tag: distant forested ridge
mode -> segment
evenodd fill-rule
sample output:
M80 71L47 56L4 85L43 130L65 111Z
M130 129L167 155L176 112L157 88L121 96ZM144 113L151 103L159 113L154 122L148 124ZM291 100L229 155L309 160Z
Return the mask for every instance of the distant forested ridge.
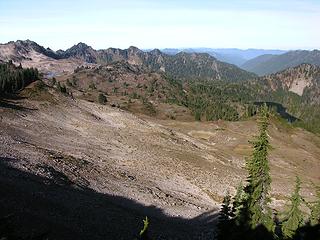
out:
M315 65L320 67L320 51L318 50L309 51L305 50L299 50L295 51L290 51L280 55L274 55L270 54L262 55L248 61L241 66L244 70L255 73L260 76L266 75L282 71L288 68L293 67L299 66L301 64L306 63Z

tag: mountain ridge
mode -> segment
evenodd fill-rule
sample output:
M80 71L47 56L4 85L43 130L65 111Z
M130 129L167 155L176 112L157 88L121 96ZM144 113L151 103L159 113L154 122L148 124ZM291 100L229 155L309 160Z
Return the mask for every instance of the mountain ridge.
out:
M315 49L311 51L306 50L302 50L290 51L286 53L279 55L263 55L248 61L241 66L244 69L248 71L253 72L261 76L270 74L278 72L290 67L294 67L304 63L307 63L315 65L320 66L320 51Z
M79 43L64 51L60 49L56 52L44 48L36 43L29 40L23 41L19 41L7 43L0 46L0 59L7 60L12 60L20 64L24 60L28 60L28 63L32 63L33 56L27 55L31 52L41 58L45 57L47 61L54 60L69 60L75 64L75 61L82 62L85 64L108 64L117 61L127 61L131 64L147 67L151 71L159 71L164 72L170 76L186 80L193 79L239 81L249 79L256 76L255 75L237 67L237 66L218 61L216 58L206 53L180 53L172 56L161 52L160 50L154 50L150 52L144 52L136 47L132 46L127 49L122 49L112 48L96 50L84 43ZM22 45L24 50L23 54L18 51L14 51L17 45ZM5 49L9 44L11 47L11 55Z
M256 49L250 48L246 49L230 48L164 48L166 49L161 49L161 51L170 55L172 55L182 51L187 52L207 53L221 61L236 65L239 67L249 60L261 55L266 54L276 54L276 55L285 53L286 51L285 50L269 49Z

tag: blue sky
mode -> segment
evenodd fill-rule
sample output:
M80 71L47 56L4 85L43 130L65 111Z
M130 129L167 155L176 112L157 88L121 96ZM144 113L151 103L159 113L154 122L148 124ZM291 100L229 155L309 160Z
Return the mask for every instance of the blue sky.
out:
M4 43L12 40L23 39L33 40L46 47L50 47L55 50L60 49L65 49L81 41L86 43L98 49L112 47L126 48L132 45L142 48L164 48L197 47L230 48L299 49L320 49L320 0L225 0L221 1L207 0L112 0L0 0L0 42Z

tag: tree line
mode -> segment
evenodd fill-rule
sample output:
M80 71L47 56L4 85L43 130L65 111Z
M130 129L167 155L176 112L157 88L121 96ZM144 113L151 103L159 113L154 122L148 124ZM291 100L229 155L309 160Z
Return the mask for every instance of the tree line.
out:
M189 82L188 87L187 102L187 106L193 113L196 120L200 120L204 119L208 121L222 120L235 121L239 120L241 117L245 117L254 115L254 107L252 103L255 98L253 90L247 86L235 83L213 82L208 81L206 82ZM244 108L243 113L240 113L238 109L240 107Z

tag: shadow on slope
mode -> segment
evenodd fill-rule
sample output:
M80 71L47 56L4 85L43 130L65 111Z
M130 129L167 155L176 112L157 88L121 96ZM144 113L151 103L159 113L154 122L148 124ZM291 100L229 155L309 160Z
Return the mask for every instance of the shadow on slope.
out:
M28 107L21 106L15 101L17 100L21 100L26 98L21 96L20 96L17 94L4 94L0 93L0 108L8 108L16 110L35 110L37 109L26 108Z
M0 157L0 238L9 240L26 239L32 240L57 239L118 239L136 239L139 231L142 227L142 219L147 215L151 221L149 232L150 239L216 239L217 222L219 213L208 212L192 219L186 219L168 216L160 209L154 206L145 206L135 201L122 197L99 193L87 188L75 184L65 175L48 166L44 166L50 173L50 177L47 178L23 171L13 167L19 159ZM278 239L262 226L252 229L237 225L232 220L225 224L218 224L221 236L217 239L232 240L244 239L251 240L259 239L266 240ZM306 225L298 230L296 236L292 239L311 240L320 239L320 225L312 226ZM23 166L26 170L29 166Z
M130 239L134 239L142 227L142 219L148 216L151 222L148 234L154 239L213 239L215 221L218 213L208 212L192 219L186 219L168 216L160 209L154 206L145 206L133 200L121 197L98 193L88 188L77 186L63 174L50 168L52 178L45 178L17 169L14 164L18 159L0 157L0 239L4 234L10 239ZM46 238L34 238L34 236L46 236Z

